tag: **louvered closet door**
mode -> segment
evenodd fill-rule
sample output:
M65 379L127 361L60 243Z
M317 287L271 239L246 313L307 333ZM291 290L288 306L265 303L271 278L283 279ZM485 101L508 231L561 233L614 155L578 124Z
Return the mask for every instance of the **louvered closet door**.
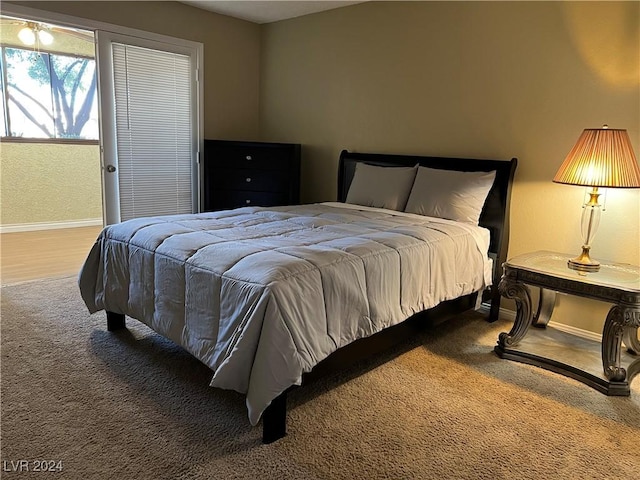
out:
M163 44L98 31L98 44L102 116L103 168L106 224L110 224L134 218L196 212L198 203L197 184L198 129L197 100L197 71L192 51Z

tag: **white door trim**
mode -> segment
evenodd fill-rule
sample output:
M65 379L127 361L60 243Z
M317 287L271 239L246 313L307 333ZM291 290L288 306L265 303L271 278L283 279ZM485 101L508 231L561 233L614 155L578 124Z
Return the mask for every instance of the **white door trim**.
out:
M189 57L191 91L195 97L191 102L191 123L195 127L191 130L192 134L191 150L192 174L191 182L192 204L191 211L196 212L200 211L199 180L199 154L202 141L201 133L198 129L199 122L197 116L199 108L198 83L197 50L191 46L179 45L99 30L96 33L97 49L96 54L98 76L101 132L100 136L101 146L101 162L103 181L103 205L105 224L108 225L121 222L120 187L118 180L118 172L120 168L118 156L118 136L116 132L116 111L114 101L116 97L114 80L112 44L119 44L146 48L152 50L159 50Z

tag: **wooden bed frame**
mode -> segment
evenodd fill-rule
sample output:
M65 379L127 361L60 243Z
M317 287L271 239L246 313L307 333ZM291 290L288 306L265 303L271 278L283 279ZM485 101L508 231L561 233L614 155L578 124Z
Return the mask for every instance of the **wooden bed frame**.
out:
M500 295L497 288L502 273L501 264L506 261L509 233L509 208L512 184L517 163L515 158L508 161L416 156L406 155L354 153L342 150L339 160L338 185L338 201L345 201L355 170L356 164L361 162L381 166L413 166L417 164L432 168L460 171L496 171L496 177L483 208L479 224L490 231L490 241L489 254L493 260L493 285L482 293L482 301L490 304L488 320L493 321L499 317ZM370 337L358 340L338 350L314 367L312 371L303 375L302 385L360 360L371 357L413 336L419 329L471 309L476 305L477 293L439 304L435 307L415 315L401 323L377 333ZM263 427L263 443L271 443L286 435L287 394L294 386L274 399L262 415ZM125 327L125 315L107 312L107 330L117 330Z

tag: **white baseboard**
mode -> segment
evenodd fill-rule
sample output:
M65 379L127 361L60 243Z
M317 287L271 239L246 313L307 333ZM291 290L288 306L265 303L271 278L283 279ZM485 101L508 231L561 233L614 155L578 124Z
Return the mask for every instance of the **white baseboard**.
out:
M586 330L556 322L550 321L548 325L550 327L576 336L582 338L599 342L602 342L602 335ZM513 322L515 321L516 311L500 308L499 314L499 318ZM488 312L489 308L488 304L482 304L481 310Z
M585 330L575 327L556 322L549 322L549 326L556 329L573 335L582 338L595 341L601 343L602 341L602 335L597 333Z
M0 233L12 233L33 231L81 227L94 226L103 226L103 221L101 217L97 219L88 219L75 221L55 222L42 222L36 223L16 224L0 225Z

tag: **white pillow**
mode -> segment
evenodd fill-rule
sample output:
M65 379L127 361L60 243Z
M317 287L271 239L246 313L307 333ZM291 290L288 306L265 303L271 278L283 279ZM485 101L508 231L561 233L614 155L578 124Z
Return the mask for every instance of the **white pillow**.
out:
M371 165L364 163L357 163L354 174L346 199L346 203L401 211L405 208L417 171L417 165L413 167L386 167Z
M493 184L496 172L465 172L419 167L412 189L405 208L405 212L412 213L470 223L477 225L487 196Z

